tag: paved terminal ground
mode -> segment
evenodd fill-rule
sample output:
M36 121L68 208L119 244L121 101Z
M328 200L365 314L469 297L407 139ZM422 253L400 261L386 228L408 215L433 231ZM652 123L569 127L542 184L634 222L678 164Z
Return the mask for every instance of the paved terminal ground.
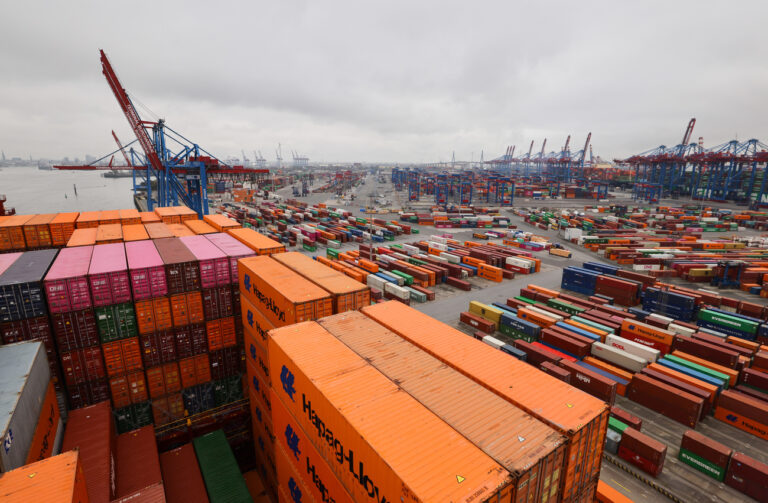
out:
M655 502L669 499L687 502L729 502L749 500L746 496L677 461L678 448L683 434L687 427L622 397L617 397L617 405L643 419L643 432L667 445L668 451L663 472L657 479L649 476L616 457L607 454L601 469L601 479L636 502ZM533 284L560 291L562 268L591 261L615 264L560 237L557 231L535 228L510 213L510 223L525 231L529 231L563 245L574 253L570 259L550 255L545 252L535 254L542 260L541 272L531 275L517 274L514 279L496 283L477 278L469 278L473 290L466 292L444 285L435 286L436 300L411 306L469 334L473 331L459 322L459 313L468 310L469 301L478 300L488 304L495 302L504 303L507 298L519 295L520 288ZM708 417L696 429L703 434L768 464L768 444L759 438ZM365 177L366 184L355 188L356 199L351 206L340 205L332 193L313 194L301 199L311 204L324 203L331 207L339 207L361 216L369 216L359 210L369 202L369 194L376 193L393 201L393 207L400 207L400 200L407 197L407 192L396 193L390 183L379 184L375 176ZM397 236L394 243L405 243L425 239L434 234L451 234L459 241L472 239L473 229L437 229L433 227L413 225L421 234ZM516 206L524 207L572 208L580 210L595 203L589 200L557 200L533 201L517 199ZM761 304L768 304L768 299L732 289L721 291L724 295ZM618 197L610 201L614 204L635 204L628 193L613 193ZM709 288L708 284L684 282L675 278L663 280L686 285L693 288ZM662 200L661 205L677 206L688 203L682 200ZM726 238L734 233L704 233L710 238ZM284 198L291 199L291 187L277 191ZM358 243L345 243L341 250L358 249ZM387 220L398 220L398 214L380 215ZM323 248L313 253L300 250L309 255L323 254ZM739 234L760 235L754 231L744 231ZM729 205L735 209L744 209L740 206Z

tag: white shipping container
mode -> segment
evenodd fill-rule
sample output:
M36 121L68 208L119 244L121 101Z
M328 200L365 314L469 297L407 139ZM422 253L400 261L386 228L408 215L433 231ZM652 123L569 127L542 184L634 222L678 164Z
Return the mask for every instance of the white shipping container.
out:
M366 284L371 287L376 288L384 292L385 285L387 281L373 274L369 274L366 280Z
M632 266L633 270L638 271L654 271L659 270L661 269L661 265L657 264L633 264Z
M456 264L460 264L461 262L460 257L457 256L449 253L444 253L439 254L441 255L439 256L445 259L450 263Z
M492 336L488 335L482 338L482 341L487 344L497 349L501 349L501 348L505 343L502 341Z
M647 361L654 364L660 357L660 351L651 347L629 340L613 334L610 334L606 336L605 344L624 351Z
M396 285L393 283L387 282L384 287L384 291L389 293L403 300L410 300L410 292L406 289L401 286Z
M404 285L405 279L399 276L388 273L387 271L379 270L379 274L383 274L382 275L392 279L393 280L398 284L396 285L402 286ZM387 282L390 283L392 282Z
M550 318L554 319L559 322L564 321L565 318L563 317L538 308L532 305L528 305L524 307L529 310Z
M648 365L648 361L643 358L634 355L615 347L598 342L594 342L591 347L591 354L595 357L617 366L625 370L635 373L639 372Z
M409 256L405 254L397 252L396 252L392 254L392 256L400 260L407 261L409 260Z
M429 247L439 250L443 251L447 251L447 244L431 241L429 242L428 243Z
M689 336L689 337L693 335L696 331L687 327L685 327L671 323L667 328L667 330L671 331L679 335Z
M403 248L409 255L413 255L421 253L420 252L420 251L417 247L410 245L405 244L404 243Z
M429 241L433 243L447 244L447 238L441 236L433 235L429 237Z

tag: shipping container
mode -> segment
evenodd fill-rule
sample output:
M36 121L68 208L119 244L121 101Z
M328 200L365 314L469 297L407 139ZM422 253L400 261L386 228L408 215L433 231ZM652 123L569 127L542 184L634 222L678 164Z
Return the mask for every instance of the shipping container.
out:
M113 413L115 420L117 433L122 434L136 430L152 424L153 420L151 402L147 401L135 404L119 409L115 409Z
M206 333L206 328L204 324L195 324L182 327L178 327L174 329L176 351L178 358L183 358L204 353L208 351L208 343Z
M0 221L0 252L15 251L20 251L26 249L26 245L23 227L25 223L32 219L36 215L13 215L8 218Z
M49 227L50 222L55 218L56 214L39 214L24 222L23 229L27 249L45 248L53 246Z
M102 344L102 349L107 375L111 377L117 375L144 368L141 356L141 348L139 343L138 336Z
M258 256L240 260L239 275L240 292L262 311L270 322L277 327L293 323L321 318L332 314L333 308L332 298L327 292L276 261L269 257Z
M97 229L96 240L96 244L119 243L123 243L122 225L118 223L114 223L112 224L100 224Z
M49 228L51 235L51 245L54 247L61 247L66 245L75 230L76 221L79 215L77 212L72 212L68 213L58 213L49 224Z
M621 328L621 337L628 339L653 348L659 350L661 355L664 355L670 351L675 337L675 333L670 331L632 320L623 320Z
M173 224L166 224L169 230L170 230L174 237L180 238L185 237L194 236L196 235L190 228L183 224L179 223Z
M202 307L204 319L209 321L214 319L232 316L237 312L239 316L239 309L235 310L233 294L233 287L230 285L221 286L202 290ZM239 291L235 291L234 297L240 299Z
M146 368L172 362L177 360L176 337L174 331L169 329L156 331L146 334L139 335L143 365Z
M50 313L62 313L90 308L92 304L89 284L87 276L94 246L84 246L73 248L67 248L60 251L45 277L44 284Z
M135 309L136 323L138 329L138 333L143 335L150 334L157 331L162 331L170 329L174 326L173 321L171 303L169 297L160 297L147 300L136 301L134 305ZM186 294L179 294L183 298Z
M688 430L683 435L679 450L678 459L684 463L703 473L708 476L720 481L724 480L733 449L713 440L694 430Z
M503 399L377 323L359 312L350 312L322 319L320 325L440 418L509 471L515 485L510 500L558 501L559 494L551 489L559 484L559 475L562 471L565 438L552 429ZM544 480L549 480L550 486L544 486ZM453 400L457 396L463 397L458 401Z
M282 327L269 332L270 375L280 375L284 385L278 393L279 398L306 431L312 432L310 439L332 467L334 472L353 498L366 502L375 493L380 500L397 501L406 497L411 501L485 501L498 498L509 500L511 475L482 452L316 323L310 322ZM319 421L335 433L333 442L328 444L324 431L314 427ZM343 456L336 456L340 451L354 457L358 464L348 468ZM391 431L398 431L399 442L391 442ZM452 474L444 479L434 479L433 473ZM364 486L359 483L360 479L369 481ZM412 463L417 454L421 462ZM499 352L506 360L515 360Z
M659 350L647 346L613 334L606 335L605 345L613 347L640 358L650 363L656 362L660 356Z
M206 352L199 355L183 358L178 361L181 384L182 388L188 388L200 384L211 381L211 373L209 356Z
M659 475L663 469L667 451L667 446L656 440L634 429L628 428L624 430L620 444L618 454L621 458L640 468L644 471L655 477Z
M68 404L70 409L76 409L92 405L104 401L110 400L110 394L109 383L106 378L102 378L73 385L67 385L67 390Z
M130 225L122 225L123 240L125 243L132 242L147 240L150 238L143 224L132 224Z
M166 272L166 282L169 294L174 294L183 293L200 289L200 273L198 263L196 258L178 238L169 238L167 239L158 239L154 241L155 246L165 266Z
M94 246L88 273L92 300L95 307L124 303L131 301L131 286L127 266L124 243L113 243Z
M210 241L226 254L230 262L230 279L232 283L237 283L238 277L238 259L249 257L256 255L254 251L233 237L228 234L220 233L206 234L205 238ZM188 221L187 226L191 222L195 221Z
M363 308L362 312L426 351L532 415L546 424L568 437L565 473L561 477L562 482L561 493L564 499L589 498L583 491L588 491L598 476L608 418L608 407L600 400L590 396L555 378L467 336L455 329L417 311L395 302L389 302ZM509 388L509 382L528 382L530 386ZM540 389L546 389L548 393L541 393Z
M647 367L642 370L642 374L680 390L703 399L704 402L701 413L701 421L711 412L713 405L710 399L711 398L708 392L700 388L687 383L669 375Z
M95 346L66 352L62 352L60 358L65 382L69 387L91 381L102 379L106 376L103 360L102 351L99 346Z
M50 249L26 252L16 259L0 276L0 322L14 321L34 317L42 316L48 314L43 285L43 280L57 254L57 250Z
M217 430L198 437L193 440L193 444L209 499L211 503L247 503L251 501L249 493L231 449L222 430Z
M61 445L61 441L63 437L64 427L59 406L58 399L53 381L49 381L46 392L42 400L40 414L37 420L34 432L25 464L36 462L42 460L60 452Z
M370 288L356 281L344 274L324 265L298 252L275 254L274 259L324 290L331 294L333 301L333 312L338 313L350 310L356 310L370 304Z
M715 418L765 440L768 440L768 404L744 394L730 390L727 390L720 393L715 411Z
M192 444L184 444L182 446L160 454L160 462L165 495L167 503L205 503L209 502L195 452Z
M166 239L175 237L173 233L169 227L165 223L161 222L155 222L151 223L145 223L144 226L148 235L150 239L155 240Z
M624 410L616 406L612 406L610 412L610 417L613 417L621 421L626 424L630 427L640 431L642 426L642 421L639 417L635 416Z
M88 492L82 465L80 461L78 452L67 452L60 455L30 464L0 475L0 492L3 502L10 503L28 503L33 501L49 503L80 503L89 501Z
M245 228L239 228L226 231L227 233L254 251L258 255L268 255L285 252L285 247L281 244L251 229Z
M93 227L94 228L76 228L67 242L66 247L70 248L82 246L92 246L96 244L97 228Z
M43 400L51 380L51 374L44 346L39 342L23 342L0 346L0 384L2 388L0 404L0 415L2 422L0 433L3 439L3 449L0 449L0 471L5 472L21 467L26 463L32 444L38 419L41 413Z
M689 427L695 428L702 414L703 399L685 392L645 375L637 374L633 377L627 392L627 397L638 403Z
M238 229L242 227L238 222L223 215L219 214L212 215L203 215L203 221L213 227L220 232L225 232L231 229Z
M113 407L117 409L145 401L149 399L146 380L144 372L140 370L114 377L109 381Z
M125 247L133 296L136 301L167 295L168 291L165 268L163 261L156 249L153 241L149 240L127 243Z
M591 369L577 363L565 360L561 360L558 365L571 373L571 385L593 396L598 398L609 405L614 405L617 390L617 382L602 375Z
M172 393L165 396L151 400L151 411L155 426L160 427L184 418L185 412L183 398L181 393Z
M180 241L189 249L199 262L201 288L210 288L227 285L231 283L230 272L230 262L228 256L215 245L203 236L194 235L180 238Z
M203 322L205 318L203 307L202 295L200 291L193 291L186 293L181 293L170 296L170 305L172 316L173 326L178 327L190 324Z
M194 234L199 235L203 235L207 234L218 233L217 229L202 220L192 219L183 221L183 225L187 226Z
M724 482L727 485L760 502L768 501L768 465L752 458L742 453L736 452L732 456Z
M62 445L62 452L78 450L85 477L88 494L88 502L93 503L108 503L115 498L115 472L117 451L115 427L109 402L105 401L97 404L76 410L70 411Z
M179 366L177 362L173 362L159 366L145 369L148 390L151 398L158 398L181 390L181 379L179 371Z
M134 493L139 490L162 482L162 477L154 429L151 425L143 428L122 434L117 437L117 473L116 480L117 490L115 495L119 498Z
M591 347L591 354L600 359L613 364L623 369L634 373L639 372L649 364L647 360L629 353L616 347L598 342L594 342Z

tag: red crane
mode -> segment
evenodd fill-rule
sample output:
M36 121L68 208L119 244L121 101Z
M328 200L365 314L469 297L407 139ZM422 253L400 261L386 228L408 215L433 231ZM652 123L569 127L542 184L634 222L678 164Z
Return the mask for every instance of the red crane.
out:
M115 132L112 129L112 135L127 164L127 166L131 167L133 166L129 158Z

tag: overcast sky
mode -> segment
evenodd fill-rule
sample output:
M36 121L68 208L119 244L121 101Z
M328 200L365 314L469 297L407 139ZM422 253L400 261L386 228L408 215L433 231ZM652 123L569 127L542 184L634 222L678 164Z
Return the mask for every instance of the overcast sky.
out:
M710 147L737 137L767 140L768 40L768 2L747 1L732 5L718 2L534 1L346 1L86 2L69 0L65 2L3 2L0 26L0 147L9 156L61 157L105 154L114 149L111 129L126 143L134 137L101 72L98 49L104 48L129 94L188 137L222 158L258 149L272 161L279 142L287 159L293 149L315 161L366 161L425 162L450 160L452 151L462 160L498 157L512 143L520 154L535 140L534 153L548 137L548 150L562 147L568 134L572 134L572 150L579 150L591 130L595 153L605 158L623 157L664 144L679 144L689 118L698 118L694 136ZM137 107L144 120L154 118L145 108Z

